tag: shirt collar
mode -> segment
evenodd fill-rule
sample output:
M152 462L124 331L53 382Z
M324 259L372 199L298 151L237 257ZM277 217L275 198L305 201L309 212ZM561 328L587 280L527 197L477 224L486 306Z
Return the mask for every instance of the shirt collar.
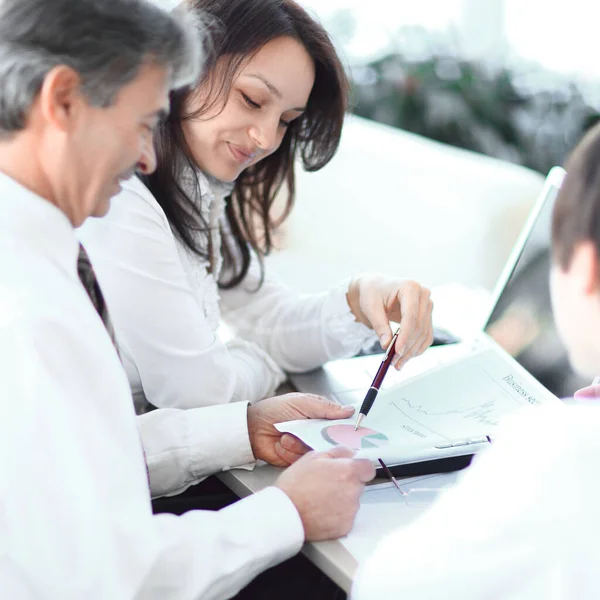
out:
M0 229L2 239L6 240L12 238L17 245L26 244L29 249L44 256L56 264L70 276L76 275L76 265L79 246L71 223L65 214L53 204L25 187L4 173L0 172Z
M231 194L235 186L235 182L223 182L205 173L197 168L193 168L188 165L183 168L182 177L182 183L185 189L188 193L193 195L199 185L203 203L206 207L210 207L215 198L219 200L223 199Z

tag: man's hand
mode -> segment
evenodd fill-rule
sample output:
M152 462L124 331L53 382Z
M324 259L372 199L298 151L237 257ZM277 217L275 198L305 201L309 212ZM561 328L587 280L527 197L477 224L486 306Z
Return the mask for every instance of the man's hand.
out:
M293 463L311 449L293 435L283 434L274 427L274 423L300 419L341 419L351 417L354 412L353 407L345 407L312 394L291 393L282 396L266 399L248 407L248 428L251 446L256 459L260 459L276 466L285 467Z
M284 472L275 484L286 493L298 510L304 527L306 540L313 541L338 538L348 533L352 527L359 505L359 500L366 482L370 481L375 475L375 467L367 459L353 459L353 451L339 446L327 452L320 453L310 452Z
M395 347L396 356L392 364L399 370L409 359L422 353L430 346L433 340L432 312L433 308L429 290L414 281L400 280L377 274L368 274L354 279L350 284L347 295L348 304L356 320L372 328L378 336L383 349L387 349L393 335L390 325L390 320L400 324L400 330Z

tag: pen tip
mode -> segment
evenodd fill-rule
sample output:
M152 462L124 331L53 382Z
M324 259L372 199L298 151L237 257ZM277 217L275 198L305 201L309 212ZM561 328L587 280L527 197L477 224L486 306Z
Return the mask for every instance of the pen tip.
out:
M364 417L365 416L361 413L360 413L357 418L354 428L354 432L355 431L359 428Z

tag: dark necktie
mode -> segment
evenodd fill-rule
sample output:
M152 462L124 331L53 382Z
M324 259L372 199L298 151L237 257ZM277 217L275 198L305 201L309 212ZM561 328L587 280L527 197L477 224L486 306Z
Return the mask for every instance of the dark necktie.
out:
M101 318L112 341L118 352L114 331L106 303L87 252L80 242L79 248L78 263L77 265L79 277L93 305Z
M104 325L118 354L118 348L112 324L106 303L87 252L80 242L79 246L78 265L77 263L79 277L93 305L101 318ZM142 448L144 456L149 489L150 487L150 478L145 451L142 443Z

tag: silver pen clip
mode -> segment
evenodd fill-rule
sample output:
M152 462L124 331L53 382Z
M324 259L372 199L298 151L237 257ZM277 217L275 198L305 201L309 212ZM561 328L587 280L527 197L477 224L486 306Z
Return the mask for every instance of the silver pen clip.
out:
M398 335L400 330L400 326L399 326L394 334L390 343L385 353L384 358L383 360L387 359L390 353L393 349L397 340Z

